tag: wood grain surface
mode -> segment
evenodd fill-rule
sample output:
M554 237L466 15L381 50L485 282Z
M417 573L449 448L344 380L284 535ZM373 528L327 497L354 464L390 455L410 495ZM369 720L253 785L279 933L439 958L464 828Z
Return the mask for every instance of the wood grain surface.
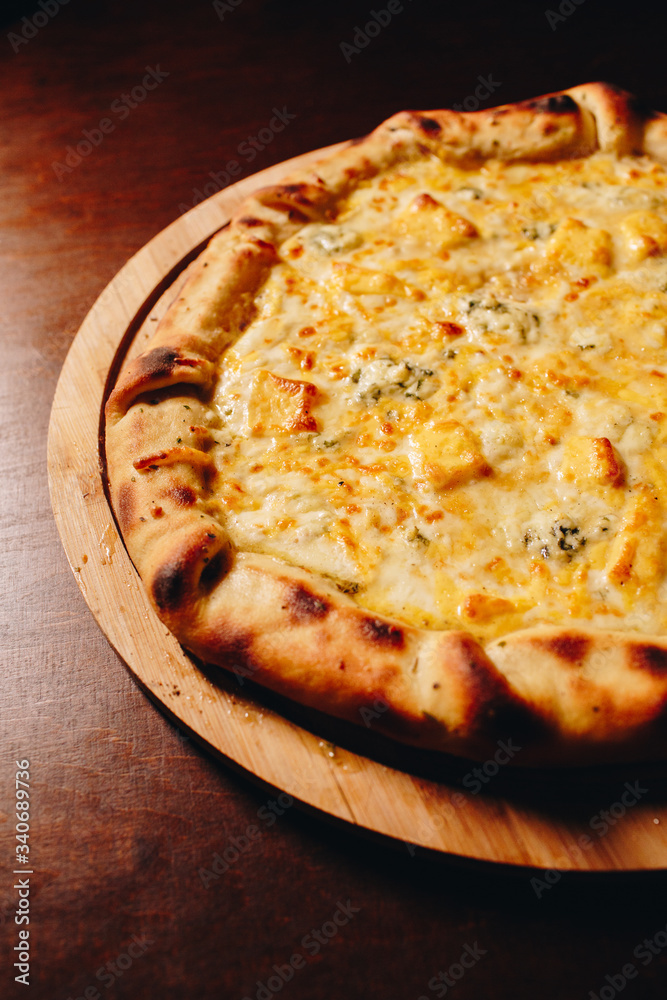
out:
M38 4L6 6L0 14L0 266L2 541L2 699L0 703L0 990L3 997L210 1000L278 995L303 1000L436 997L564 1000L614 994L649 1000L663 996L666 973L664 872L603 876L552 871L542 884L493 865L465 864L361 836L300 810L205 753L152 706L105 640L73 580L51 515L46 476L46 433L56 381L74 335L98 295L129 257L203 195L296 154L364 132L396 109L474 103L480 76L495 88L489 103L512 101L595 78L613 80L667 111L664 59L665 14L656 4L568 3L553 24L540 3L409 3L347 60L341 49L384 3L312 4L247 0L237 4L72 0L33 24ZM15 983L15 759L31 761L30 988ZM620 792L565 785L544 788L543 809L564 801L586 821ZM281 132L266 136L275 108L294 116ZM81 141L91 146L69 170L54 170ZM167 74L153 91L142 87L148 68ZM660 775L646 775L642 786L659 795ZM232 161L242 172L226 178Z

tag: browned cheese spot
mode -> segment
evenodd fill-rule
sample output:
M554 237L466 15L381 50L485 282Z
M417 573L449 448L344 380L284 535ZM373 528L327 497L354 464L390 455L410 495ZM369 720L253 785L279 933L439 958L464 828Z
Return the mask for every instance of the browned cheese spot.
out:
M457 323L450 321L436 321L435 324L445 336L456 337L465 333L465 328Z

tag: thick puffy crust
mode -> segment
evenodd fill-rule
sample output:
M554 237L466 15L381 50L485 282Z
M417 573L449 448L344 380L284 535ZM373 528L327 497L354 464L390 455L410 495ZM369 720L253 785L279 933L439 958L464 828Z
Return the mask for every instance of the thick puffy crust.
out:
M599 149L619 153L645 153L667 163L667 116L642 110L628 93L598 82L521 103L478 112L401 112L383 123L372 134L279 186L260 190L246 200L227 228L211 240L158 329L149 349L123 371L107 403L106 444L107 469L114 510L128 548L160 616L186 647L206 661L237 670L288 697L416 745L480 758L494 751L498 739L510 738L523 747L519 763L574 763L665 755L664 707L667 697L667 640L625 633L541 628L513 633L485 649L468 633L420 630L366 611L321 578L268 556L232 551L214 491L217 418L209 406L220 355L246 326L254 296L276 258L276 246L309 221L332 218L337 203L361 181L392 165L430 153L461 162L488 158L546 160L586 156Z

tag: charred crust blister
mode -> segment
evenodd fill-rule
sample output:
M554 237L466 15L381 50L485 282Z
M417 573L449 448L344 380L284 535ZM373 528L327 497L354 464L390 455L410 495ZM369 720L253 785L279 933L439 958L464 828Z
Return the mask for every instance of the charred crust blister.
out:
M657 676L664 676L667 672L667 648L651 644L634 644L628 648L628 658L632 667Z
M170 560L166 560L157 570L152 581L151 590L155 603L160 610L171 611L186 603L191 596L191 589L196 583L196 570L200 566L199 585L203 591L212 589L229 566L230 554L228 546L214 549L213 554L209 555L217 534L208 531L205 538L201 537L196 539Z
M571 96L567 94L555 94L527 102L524 106L529 110L557 114L567 114L578 113L579 109L577 104Z
M286 195L297 196L297 200L304 204L309 204L308 200L304 195L304 191L307 191L307 186L302 183L295 183L291 184L280 185L277 189Z
M419 117L418 119L419 127L428 134L433 135L439 134L441 131L441 125L437 120L427 117Z
M483 727L485 736L494 741L505 739L515 742L522 748L528 745L534 746L548 741L552 735L551 731L545 720L508 691L505 696L490 704L486 712Z
M200 589L205 592L213 589L229 568L230 560L230 554L228 548L222 548L212 557L206 563L200 575L199 582Z
M137 373L140 378L145 379L166 377L172 373L179 356L178 351L169 347L156 347L146 353L137 360Z
M590 637L574 633L563 633L539 640L540 647L545 651L572 665L582 663L590 649L591 641Z
M297 206L310 209L314 208L314 203L308 196L309 186L303 183L294 183L296 184L277 185L272 191L277 203L285 202L288 206L293 207Z
M215 630L208 638L206 645L206 654L205 659L212 663L224 666L228 670L235 674L242 685L247 680L261 680L261 676L265 670L262 658L256 656L253 652L253 645L256 638L252 632L248 632L226 621L219 621L216 625Z
M462 635L460 641L462 651L468 671L466 686L471 696L470 719L479 734L492 739L507 738L533 743L545 737L548 731L545 723L533 708L511 690L505 678L471 636Z
M197 499L197 494L193 488L186 484L177 484L173 486L164 494L165 498L170 498L178 507L189 507L194 505Z
M291 222L297 222L303 224L307 224L310 220L309 216L303 212L298 209L294 208L290 208L288 214Z
M153 579L151 587L152 593L156 606L161 610L167 611L175 609L180 603L186 592L186 575L184 565L179 561L166 563L158 569Z
M461 634L459 638L459 644L462 660L465 667L465 685L471 696L471 705L475 714L482 714L486 711L488 706L492 706L513 698L506 681L476 641L471 635Z
M267 225L266 220L250 216L242 216L238 221L239 224L249 228L254 228L263 226Z
M478 677L484 677L489 675L492 670L494 677L499 676L494 666L472 635L463 633L459 638L461 652L465 661L467 667L472 671L479 671Z
M374 618L365 617L360 620L360 630L364 638L371 643L375 645L389 647L396 649L402 648L405 643L405 638L403 630L398 626L393 623Z
M311 592L304 585L296 585L288 591L286 606L294 620L300 622L311 620L318 620L326 617L330 610L330 606L326 600Z

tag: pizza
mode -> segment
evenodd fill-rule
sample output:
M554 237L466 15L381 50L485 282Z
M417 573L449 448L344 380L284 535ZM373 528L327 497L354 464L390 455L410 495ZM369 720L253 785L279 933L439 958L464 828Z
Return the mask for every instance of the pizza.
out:
M663 757L667 741L667 116L644 109L630 94L597 82L489 111L404 112L280 185L255 191L197 259L145 352L123 370L107 401L105 443L110 496L123 538L157 613L184 646L202 660L237 672L295 701L420 747L483 760L507 737L522 747L521 764L575 764Z

